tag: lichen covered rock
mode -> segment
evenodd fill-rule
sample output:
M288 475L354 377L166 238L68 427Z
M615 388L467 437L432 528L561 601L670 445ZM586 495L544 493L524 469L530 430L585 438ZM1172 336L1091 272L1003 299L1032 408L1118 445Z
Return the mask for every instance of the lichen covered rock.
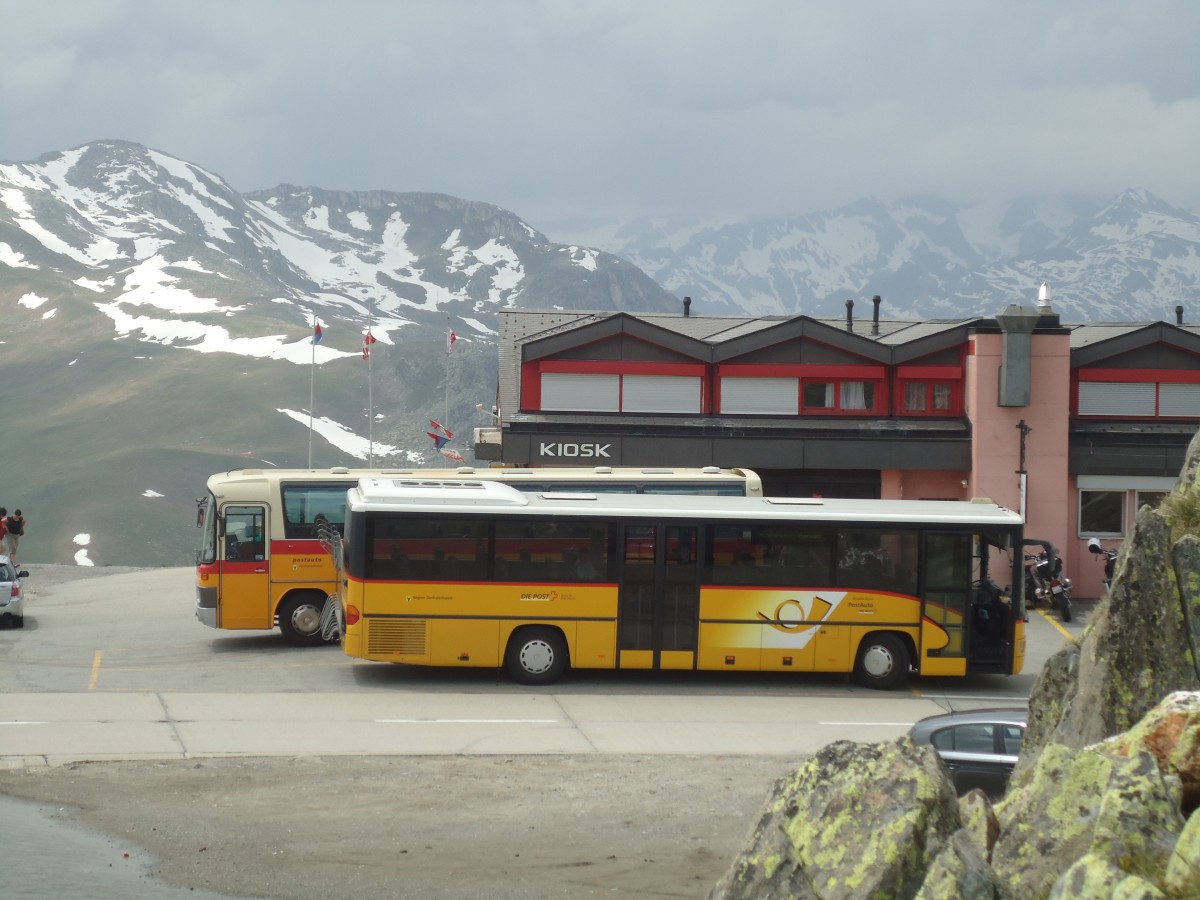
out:
M945 767L931 748L919 748L906 738L886 743L865 744L843 741L826 746L812 760L778 783L747 843L711 896L728 900L739 898L910 898L917 895L929 865L960 826L956 796Z

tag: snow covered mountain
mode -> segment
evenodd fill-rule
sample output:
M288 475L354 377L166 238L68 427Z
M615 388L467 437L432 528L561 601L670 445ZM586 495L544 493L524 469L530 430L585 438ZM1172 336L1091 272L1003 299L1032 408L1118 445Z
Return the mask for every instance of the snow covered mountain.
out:
M311 326L312 318L362 324L373 311L375 336L388 344L410 325L450 325L462 338L491 335L495 309L514 304L659 310L674 302L660 287L623 261L593 250L554 244L515 215L492 206L436 194L352 193L289 186L240 195L218 176L161 152L125 142L103 141L28 163L0 164L0 263L12 270L54 271L69 277L54 293L88 291L119 334L137 333L145 340L229 353L231 337L264 337L241 320L273 320L299 334ZM281 336L232 350L247 355L287 356L287 340Z
M1069 321L1174 320L1175 305L1200 307L1200 216L1172 207L1144 190L1130 189L1107 203L1081 198L1022 199L999 211L959 206L933 198L915 198L891 204L868 198L839 210L765 222L717 224L690 221L638 220L606 225L580 235L580 240L627 258L675 294L692 296L701 312L840 316L847 300L862 301L878 293L884 317L915 318L996 313L1010 303L1032 304L1042 281L1054 285L1056 309Z
M0 504L23 509L33 525L24 543L28 561L179 565L191 561L193 505L209 473L242 466L444 465L425 435L431 417L457 431L459 451L495 395L497 310L508 307L676 312L685 294L699 313L841 316L848 298L860 303L879 293L887 318L993 314L1012 302L1031 304L1041 281L1053 284L1056 308L1069 320L1172 320L1175 304L1195 305L1200 265L1200 220L1138 189L1105 204L1081 198L1039 198L990 212L923 197L889 205L869 198L839 210L757 223L609 222L584 240L558 244L510 211L437 193L336 192L288 185L240 194L218 175L159 151L123 141L99 141L32 161L0 163L0 376L6 392L0 442ZM377 343L364 355L367 322ZM447 353L448 331L459 338Z
M246 466L445 465L424 433L434 416L460 435L452 449L471 457L463 439L479 421L475 404L491 405L496 388L495 310L507 305L666 311L678 301L641 271L609 253L553 243L513 213L485 204L434 194L326 191L286 186L242 195L213 173L162 152L121 141L100 141L28 162L0 163L0 376L5 386L5 427L0 430L0 503L30 513L27 559L64 562L76 557L108 564L180 563L192 557L191 506L211 472ZM368 322L375 342L368 360L363 347ZM121 527L88 527L84 522L111 523L116 515ZM322 341L314 344L314 323L322 326Z

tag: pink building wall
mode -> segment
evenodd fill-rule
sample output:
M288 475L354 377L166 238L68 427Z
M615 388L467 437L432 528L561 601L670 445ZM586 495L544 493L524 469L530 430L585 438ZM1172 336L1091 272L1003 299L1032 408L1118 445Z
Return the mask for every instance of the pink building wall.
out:
M959 500L970 499L967 489L969 484L968 471L894 470L883 470L881 474L881 499L950 499Z
M1068 471L1068 438L1070 383L1070 339L1067 333L1032 334L1030 405L1006 408L998 405L999 381L1004 339L1002 334L973 334L967 372L966 413L972 425L972 469L969 475L968 496L987 497L1019 512L1022 508L1020 422L1030 429L1025 438L1026 483L1024 496L1025 536L1050 541L1069 569L1078 557L1074 523L1075 502Z

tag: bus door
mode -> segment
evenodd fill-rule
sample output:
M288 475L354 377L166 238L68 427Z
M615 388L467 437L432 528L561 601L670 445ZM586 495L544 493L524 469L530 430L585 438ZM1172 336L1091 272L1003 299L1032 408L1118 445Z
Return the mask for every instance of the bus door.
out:
M625 525L622 531L622 556L619 579L618 638L618 665L622 668L651 669L694 669L698 636L699 594L698 528L694 526L657 525Z
M973 592L972 579L975 536L970 533L947 533L925 532L923 541L920 586L922 602L922 625L919 672L923 675L962 675L966 673L968 646L970 606Z
M221 575L218 602L218 627L230 629L269 629L275 627L270 602L270 583L268 558L267 509L260 505L231 505L223 508L222 529L220 536Z

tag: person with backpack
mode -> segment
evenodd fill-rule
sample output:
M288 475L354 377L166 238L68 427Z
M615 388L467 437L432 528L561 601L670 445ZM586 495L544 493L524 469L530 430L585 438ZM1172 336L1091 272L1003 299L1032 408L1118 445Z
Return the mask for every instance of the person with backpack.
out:
M2 532L10 560L14 566L18 564L17 555L19 540L25 531L26 522L19 508L14 510L13 514L4 519ZM5 512L1 507L0 516Z

